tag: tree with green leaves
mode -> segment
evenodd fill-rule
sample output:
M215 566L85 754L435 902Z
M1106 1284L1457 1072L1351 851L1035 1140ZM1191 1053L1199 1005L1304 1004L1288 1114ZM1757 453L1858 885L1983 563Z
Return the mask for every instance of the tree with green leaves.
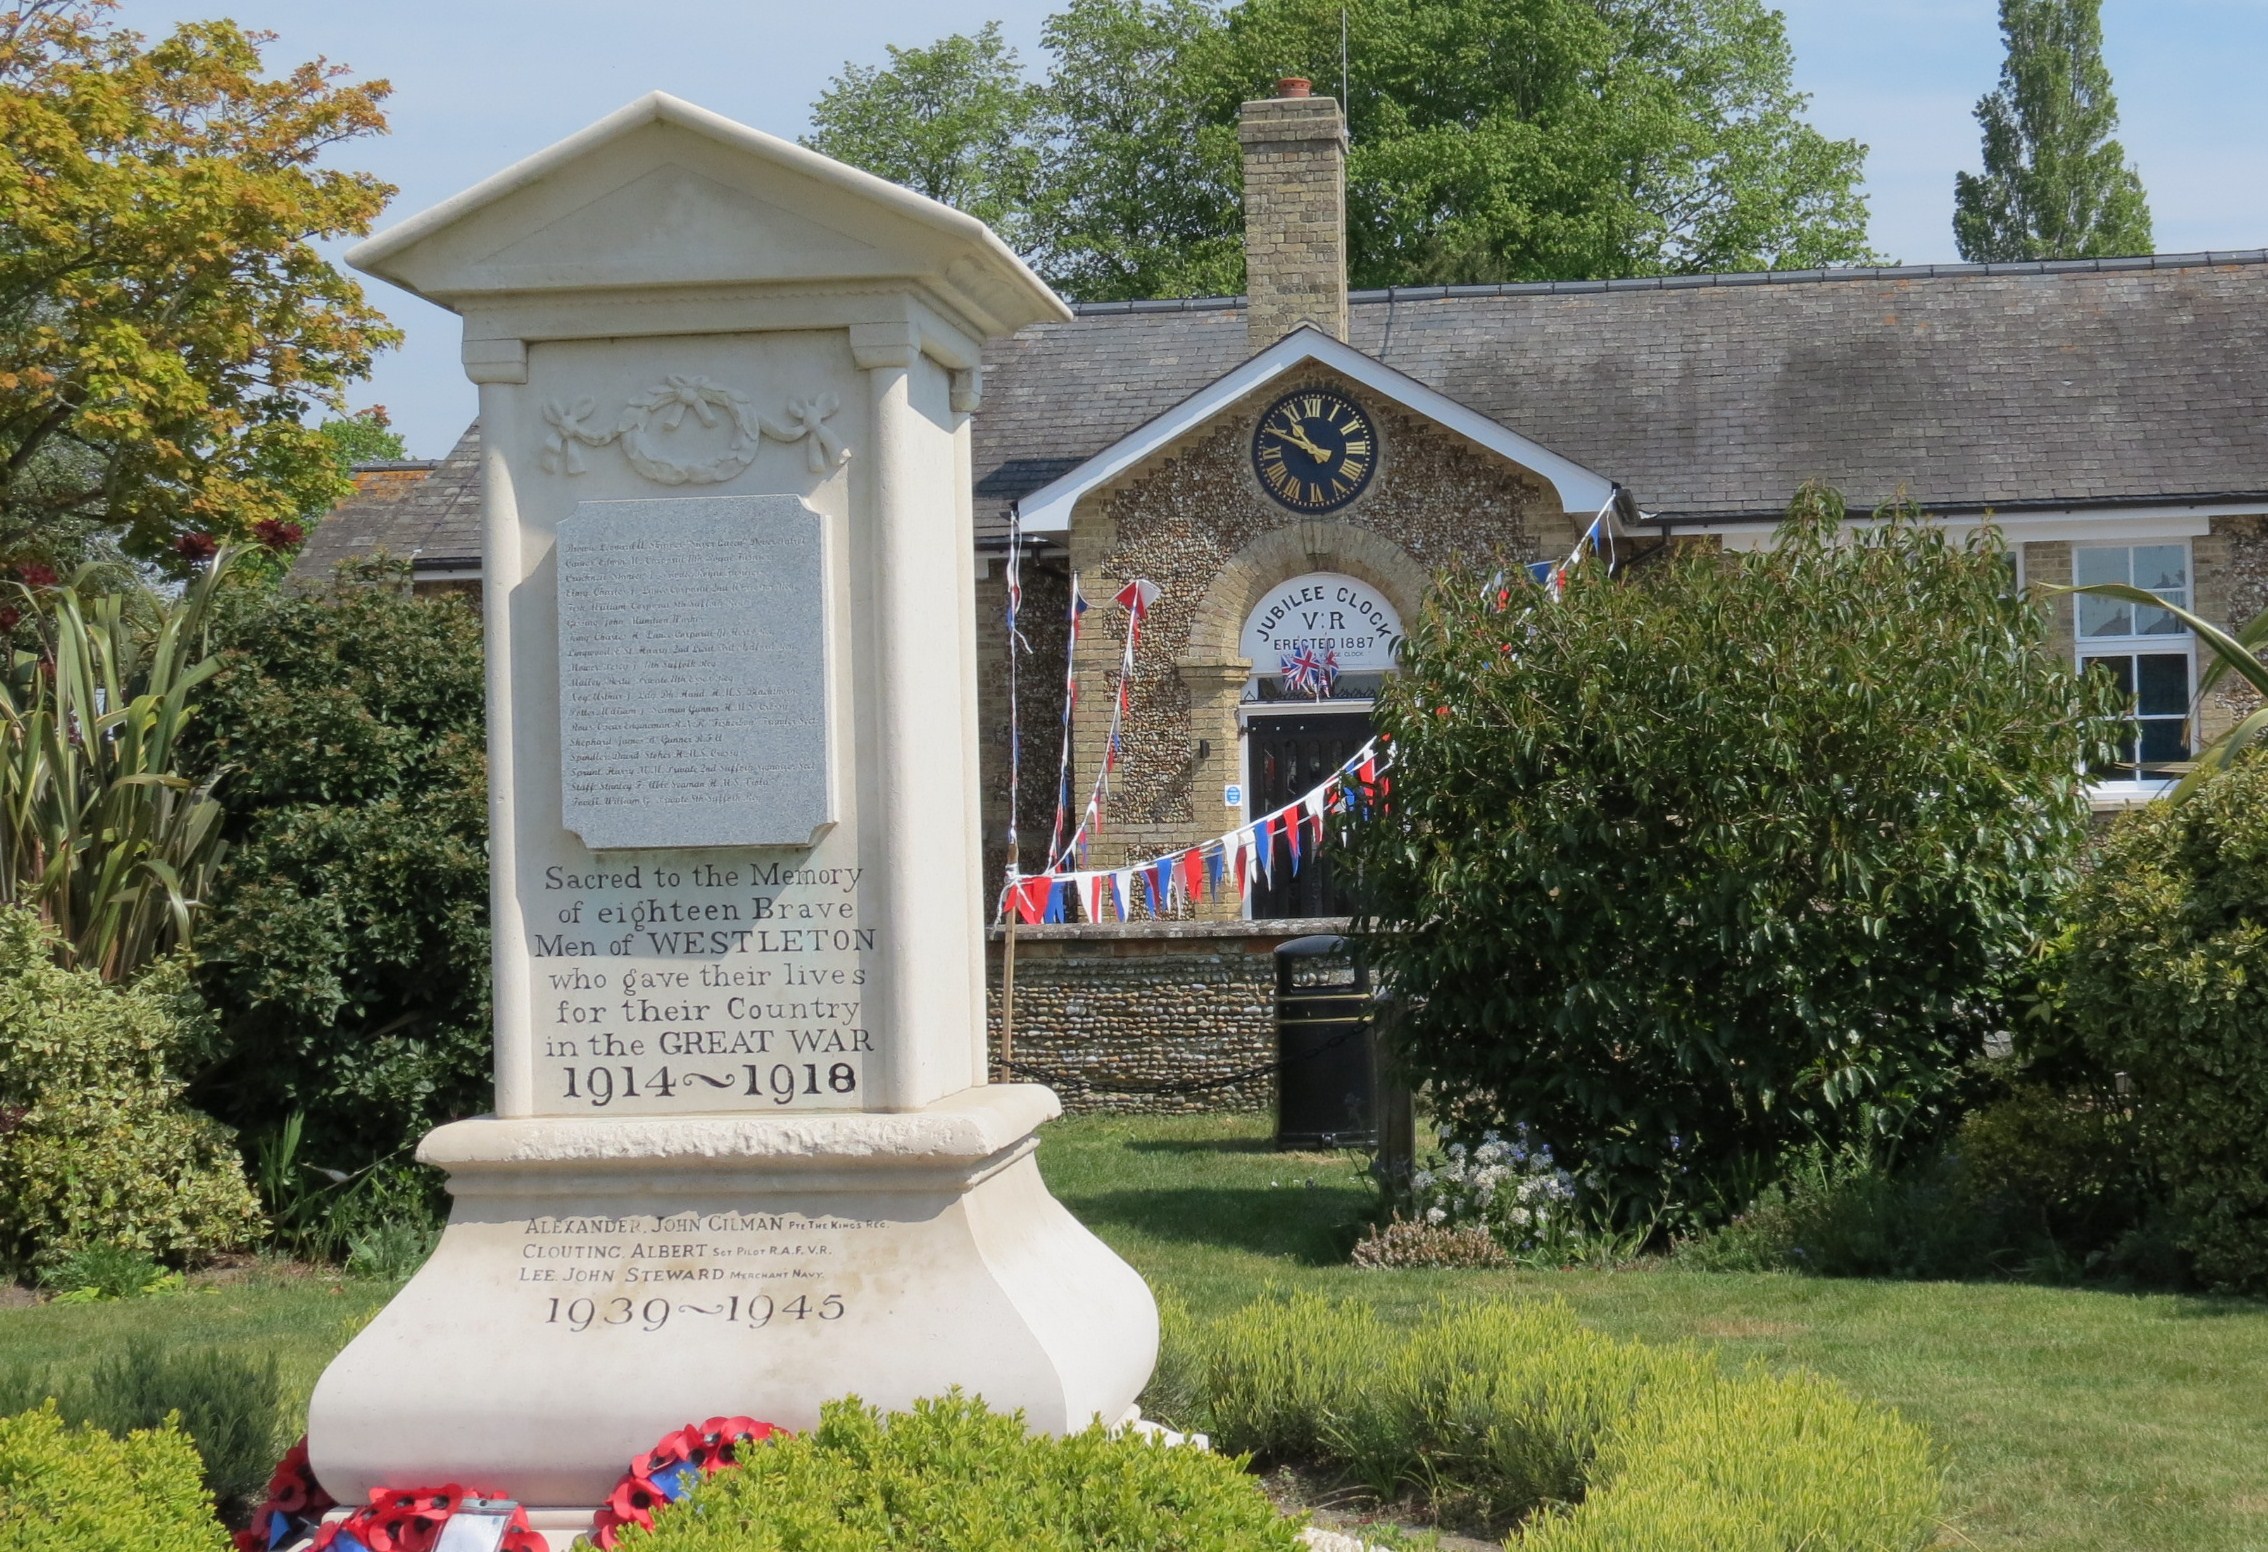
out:
M434 1124L482 1110L490 1101L488 870L481 618L458 599L411 595L404 563L373 563L343 571L325 593L247 592L215 632L219 659L184 751L184 766L199 777L220 775L229 849L209 889L198 941L198 981L224 1032L223 1059L201 1079L200 1103L255 1138L270 1138L294 1112L303 1115L303 1157L347 1170L395 1158Z
M1343 93L1352 135L1348 180L1351 279L1356 286L1638 275L1833 265L1867 260L1861 145L1828 139L1806 123L1782 19L1759 0L1351 0L1346 10L1347 78L1342 83L1340 10L1296 0L1242 0L1223 11L1200 0L1073 0L1042 33L1050 60L1042 117L1026 128L1039 157L1027 219L1014 238L1049 281L1082 300L1235 292L1244 283L1236 124L1240 104L1294 74ZM875 92L869 106L906 137L922 111ZM860 149L888 136L825 145L891 177L902 164ZM946 40L928 52L964 51L973 40Z
M972 37L954 33L925 48L888 47L888 67L845 66L811 110L813 130L801 143L982 219L1015 246L1024 246L1040 149L1033 131L1041 110L1039 91L1024 79L1018 54L992 21Z
M1982 131L1982 173L1957 173L1954 229L1959 253L1973 263L2148 254L2155 245L2144 186L2114 134L2119 119L2110 74L2102 56L2101 0L2000 0L2000 25L2006 50L1999 83L1975 108Z
M1045 91L1047 154L1034 223L1044 241L1037 265L1053 286L1084 300L1232 294L1243 286L1239 153L1234 116L1224 116L1207 71L1196 66L1219 41L1219 19L1205 0L1075 0L1045 23L1042 40L1053 61Z
M1512 281L1818 267L1867 261L1862 145L1828 139L1807 123L1782 18L1759 0L1350 0L1346 17L1350 275L1355 286ZM1201 64L1213 81L1213 115L1224 122L1279 74L1307 75L1324 88L1339 85L1341 37L1339 12L1296 0L1244 0L1227 13L1218 45Z
M357 465L406 459L407 449L403 437L392 429L391 418L383 405L372 405L350 415L325 419L317 428L328 444L340 474L350 474Z
M354 284L317 253L315 241L365 232L393 190L370 175L320 165L337 146L383 130L384 82L351 84L320 59L271 78L260 57L265 37L224 21L187 23L154 44L109 22L115 0L22 0L0 14L0 558L67 569L92 548L192 564L222 541L329 506L347 487L310 412L343 408L342 393L397 336Z
M1398 1044L1411 1074L1466 1133L1525 1121L1584 1179L1596 1206L1629 1226L1733 1211L1797 1149L1857 1147L1885 1157L1944 1128L1958 1107L1963 1068L1997 1027L2075 875L2090 823L2083 770L2112 749L2116 696L2053 649L2038 605L2006 588L2006 552L1990 529L1966 545L1906 511L1852 532L1832 491L1807 487L1770 549L1738 557L1692 548L1617 578L1601 563L1576 567L1563 594L1454 576L1435 588L1374 711L1397 756L1384 815L1357 830L1352 853L1370 958L1402 995Z

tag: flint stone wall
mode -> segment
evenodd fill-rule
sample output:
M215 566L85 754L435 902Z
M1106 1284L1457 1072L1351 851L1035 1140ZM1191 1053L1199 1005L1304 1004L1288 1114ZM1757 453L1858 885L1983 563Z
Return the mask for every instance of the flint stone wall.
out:
M1070 1111L1160 1114L1266 1110L1274 1106L1273 949L1294 937L1345 931L1344 917L1258 922L1184 922L1018 927L1016 950L1015 1077L1052 1085ZM1003 932L994 927L988 937L988 1013L991 1052L999 1060Z

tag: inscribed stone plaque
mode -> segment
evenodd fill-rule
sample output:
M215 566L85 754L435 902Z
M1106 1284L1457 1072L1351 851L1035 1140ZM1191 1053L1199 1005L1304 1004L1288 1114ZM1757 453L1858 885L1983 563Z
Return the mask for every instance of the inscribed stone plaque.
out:
M563 823L593 849L807 845L834 818L829 764L823 519L798 497L781 495L581 503L557 531L557 567Z

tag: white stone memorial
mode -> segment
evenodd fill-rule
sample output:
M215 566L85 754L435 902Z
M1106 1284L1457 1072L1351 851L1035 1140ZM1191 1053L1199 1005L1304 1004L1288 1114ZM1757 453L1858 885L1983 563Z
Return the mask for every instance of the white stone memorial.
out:
M1058 1109L1045 1088L986 1083L968 417L978 409L982 342L1067 310L974 219L658 93L362 245L349 262L463 315L467 372L480 385L493 883L496 1114L440 1127L419 1154L448 1173L452 1214L435 1256L324 1373L309 1407L311 1463L335 1497L457 1480L517 1496L557 1547L583 1526L634 1455L685 1422L740 1413L801 1429L837 1395L897 1407L956 1385L1051 1431L1123 1416L1155 1360L1156 1311L1144 1283L1048 1195L1034 1162L1034 1129Z

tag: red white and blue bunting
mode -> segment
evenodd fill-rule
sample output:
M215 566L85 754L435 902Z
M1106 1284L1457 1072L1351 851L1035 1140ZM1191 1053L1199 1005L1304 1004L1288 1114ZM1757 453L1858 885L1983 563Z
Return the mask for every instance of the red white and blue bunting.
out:
M1100 769L1075 829L1064 839L1070 801L1070 764L1078 639L1087 604L1073 574L1056 815L1045 869L1023 874L1011 860L997 918L1027 925L1164 918L1232 887L1243 901L1257 885L1273 883L1279 855L1293 876L1324 842L1327 816L1365 817L1387 794L1392 748L1375 737L1316 788L1266 815L1211 840L1114 869L1084 869L1093 838L1101 833L1111 778L1121 757L1140 630L1160 590L1144 578L1129 582L1114 598L1128 615L1113 707ZM1531 563L1529 577L1557 601L1569 575L1585 558L1613 544L1608 519L1618 497L1612 496L1593 516L1564 561ZM1287 690L1321 699L1330 693L1339 672L1335 654L1304 650L1284 656L1277 669ZM1509 605L1510 589L1501 573L1489 586L1498 609ZM1015 652L1014 614L1020 591L1011 580L1010 653Z
M1272 882L1279 867L1294 877L1323 844L1329 820L1365 817L1388 795L1391 748L1373 738L1316 787L1267 814L1205 842L1113 869L1056 868L1040 874L1012 876L1002 896L1001 910L1027 926L1080 920L1092 923L1164 918L1233 889L1240 900L1248 900L1252 889Z

